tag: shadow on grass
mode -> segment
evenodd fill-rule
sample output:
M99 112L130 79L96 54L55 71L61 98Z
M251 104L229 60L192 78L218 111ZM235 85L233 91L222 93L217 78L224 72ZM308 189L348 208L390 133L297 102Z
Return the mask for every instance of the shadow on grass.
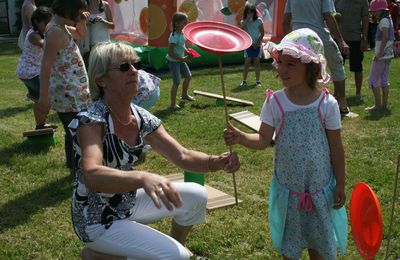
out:
M391 115L391 110L387 109L383 109L381 110L375 110L369 111L367 115L364 117L366 120L375 121L380 120L382 118L387 117Z
M0 109L0 119L11 117L15 116L15 115L26 111L32 109L32 104L30 103L24 106L16 107L10 107L2 109ZM33 119L33 116L32 117Z
M13 164L10 159L16 154L25 155L30 155L34 154L47 153L49 150L50 146L46 144L29 144L26 139L25 141L24 141L20 143L15 143L4 148L0 150L0 165L13 165Z
M164 109L155 111L153 114L157 117L162 120L164 120L170 116L171 114L175 114L179 112L179 109L175 109L170 107ZM180 108L184 108L185 107L180 104L178 104L182 107Z
M364 100L362 98L355 96L351 96L346 99L348 104L348 106L359 106L364 104Z
M250 90L256 88L256 84L255 83L253 84L249 84L245 87L243 87L239 85L236 87L230 90L233 91L231 92L238 93L244 91Z
M71 179L69 175L47 184L36 190L19 197L6 203L0 207L0 233L4 232L9 229L11 229L19 225L27 223L30 219L32 215L45 208L53 206L62 201L69 198L71 195Z

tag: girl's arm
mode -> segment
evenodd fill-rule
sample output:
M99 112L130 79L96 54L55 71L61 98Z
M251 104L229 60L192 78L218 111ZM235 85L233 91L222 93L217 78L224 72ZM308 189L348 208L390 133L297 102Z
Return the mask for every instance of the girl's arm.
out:
M260 46L264 37L264 30L263 23L261 23L259 27L259 37L257 41L257 46Z
M346 201L345 186L345 155L343 146L341 138L340 129L336 130L326 130L326 134L330 148L331 160L336 181L336 185L334 197L334 208L338 209L342 207Z
M102 138L104 134L104 126L101 124L93 124L79 127L77 131L77 135L82 151L82 158L83 176L86 186L93 191L108 193L120 193L135 190L139 188L143 188L147 194L151 197L155 205L160 208L162 202L168 209L173 210L172 205L179 208L182 204L182 200L178 192L171 182L164 177L154 174L142 171L123 171L102 165L103 158L102 143Z
M68 31L69 31L75 40L79 40L84 39L85 35L87 31L87 24L90 14L89 12L83 12L79 17L77 22L75 26L67 26Z
M31 5L25 5L23 8L23 10L21 10L23 14L23 16L22 18L24 23L23 30L24 35L26 35L30 28L32 28L31 19L31 17L34 11L35 11L35 7Z
M28 39L31 44L38 46L41 48L45 47L44 46L44 40L39 33L35 32L29 35L29 39Z
M112 13L109 6L108 2L104 1L103 2L103 3L105 7L106 20L101 18L100 19L99 21L105 24L108 29L114 29L115 27L115 25L113 21Z
M374 57L374 60L379 60L379 58L383 57L385 53L384 51L386 47L386 45L388 41L388 28L384 27L382 29L381 27L382 33L382 37L381 44L379 49L379 53Z
M40 118L44 121L50 109L50 101L48 92L49 84L49 80L52 66L56 58L58 51L65 46L66 42L66 35L64 31L56 27L52 27L45 35L45 39L44 52L40 72L40 97L38 103L38 109L40 112Z
M198 151L190 150L184 147L180 144L171 136L170 136L162 125L159 128L145 138L146 142L152 146L155 151L174 164L178 167L193 172L211 172L219 170L224 170L227 172L234 172L238 170L240 166L240 164L236 153L224 153L218 156L208 155Z
M224 131L224 135L225 143L228 145L240 144L248 148L257 149L259 150L264 149L271 145L273 135L275 129L271 126L262 122L259 129L258 133L250 134L251 133L246 133L234 127L228 122L228 127Z

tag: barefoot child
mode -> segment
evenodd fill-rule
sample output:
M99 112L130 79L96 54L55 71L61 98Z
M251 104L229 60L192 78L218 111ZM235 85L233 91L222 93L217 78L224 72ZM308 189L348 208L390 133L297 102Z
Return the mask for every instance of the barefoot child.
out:
M346 199L345 190L345 168L344 151L340 135L341 119L338 104L334 97L325 90L317 87L317 80L325 82L329 81L329 76L326 72L326 62L323 52L323 42L313 30L303 28L294 31L285 36L280 44L267 43L266 49L274 60L278 75L282 82L284 88L275 92L267 90L267 97L261 112L261 125L258 133L254 134L245 133L230 125L224 131L225 142L229 145L240 144L248 148L263 149L269 146L275 131L275 148L274 173L270 188L269 201L269 214L270 232L274 246L285 259L299 259L303 249L307 248L311 259L336 259L338 247L344 255L347 238L347 219L344 204Z
M168 52L166 56L167 61L173 80L173 84L171 90L171 108L178 109L181 107L176 104L176 100L177 90L180 83L181 76L185 78L182 84L182 92L181 99L184 100L192 101L195 99L188 94L189 85L191 78L191 73L189 68L186 62L190 61L190 56L186 55L185 54L187 50L185 46L185 38L183 34L182 35L182 30L187 23L188 22L188 18L186 14L177 12L173 15L172 22L173 30L169 38L168 43Z

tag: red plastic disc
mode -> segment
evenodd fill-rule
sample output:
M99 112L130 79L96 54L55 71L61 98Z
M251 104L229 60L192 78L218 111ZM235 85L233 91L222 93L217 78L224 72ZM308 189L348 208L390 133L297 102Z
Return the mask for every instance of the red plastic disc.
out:
M187 40L188 40L195 44L205 51L222 54L235 52L244 50L248 48L252 45L252 40L249 34L243 30L235 26L228 24L220 22L204 21L200 21L187 24L183 29L183 32Z
M350 219L353 239L360 254L366 259L373 259L379 250L382 240L383 228L381 208L377 197L371 188L366 183L358 183L355 187L352 194L350 204Z

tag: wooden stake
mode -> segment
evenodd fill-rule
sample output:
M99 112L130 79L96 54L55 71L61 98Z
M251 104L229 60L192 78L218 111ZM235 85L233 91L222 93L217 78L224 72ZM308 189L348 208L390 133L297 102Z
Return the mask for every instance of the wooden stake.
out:
M392 228L394 214L396 198L397 198L397 190L399 173L400 163L400 156L399 154L397 162L397 166L394 184L394 191L392 203L391 211L389 228L387 241L387 245L385 257L385 260L388 258L389 251L390 245L390 239Z
M229 120L227 106L226 94L225 89L223 74L223 69L222 65L221 54L218 54L218 60L220 72L221 84L224 102L225 117L227 126L228 126ZM235 205L238 205L238 201L237 190L235 174L234 171L232 174L234 189ZM229 150L231 154L232 152L232 146L229 146Z

